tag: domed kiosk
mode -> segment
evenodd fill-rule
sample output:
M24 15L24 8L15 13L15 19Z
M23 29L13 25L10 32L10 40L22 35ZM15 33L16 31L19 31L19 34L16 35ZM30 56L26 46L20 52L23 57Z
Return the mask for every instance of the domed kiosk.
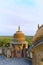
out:
M25 41L25 36L23 32L21 30L20 32L20 27L19 25L18 30L14 35L15 36L13 36L15 40L21 41Z
M11 49L12 53L11 52L11 57L25 57L26 56L25 53L25 49L28 48L28 42L26 41L24 33L20 30L20 25L18 28L18 32L17 30L16 32L13 36L13 39L11 43L10 44Z
M32 61L33 65L43 65L43 60L42 62L43 56L43 25L39 26L38 24L38 29L35 35L32 40L32 44L33 43L30 47L29 51L32 52Z

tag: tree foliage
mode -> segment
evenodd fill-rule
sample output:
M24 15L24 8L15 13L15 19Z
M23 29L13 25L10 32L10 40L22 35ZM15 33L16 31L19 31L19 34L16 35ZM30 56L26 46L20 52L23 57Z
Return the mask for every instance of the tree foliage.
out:
M9 44L12 40L13 37L11 36L0 36L0 46L4 46L2 45L7 46L9 46ZM26 36L26 41L28 41L28 44L31 45L32 44L32 40L31 42L33 36Z

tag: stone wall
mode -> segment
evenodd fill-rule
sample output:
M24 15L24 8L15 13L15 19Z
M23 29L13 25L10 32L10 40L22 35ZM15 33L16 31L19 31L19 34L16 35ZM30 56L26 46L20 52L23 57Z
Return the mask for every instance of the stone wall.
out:
M33 65L41 65L41 60L43 57L43 45L41 45L33 49L32 54L33 55L32 60Z

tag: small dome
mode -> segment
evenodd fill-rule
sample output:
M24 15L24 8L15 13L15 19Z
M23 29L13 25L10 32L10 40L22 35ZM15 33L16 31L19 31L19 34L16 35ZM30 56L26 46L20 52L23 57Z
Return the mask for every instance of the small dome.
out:
M21 31L20 30L20 25L18 28L18 32L17 30L13 37L18 40L21 41L25 41L25 36L23 32Z
M41 39L42 37L43 39L43 25L39 27L35 35L32 40L33 43Z

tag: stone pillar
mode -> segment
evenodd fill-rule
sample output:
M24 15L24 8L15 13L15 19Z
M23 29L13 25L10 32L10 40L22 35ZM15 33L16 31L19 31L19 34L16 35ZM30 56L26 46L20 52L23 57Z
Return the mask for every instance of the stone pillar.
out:
M23 52L23 56L25 59L26 55L26 49L24 47Z
M9 48L7 51L7 58L10 58L11 56L11 50Z
M14 53L15 53L13 48L12 47L11 53L11 57L14 58Z
M2 47L0 47L0 54L2 54Z
M26 48L28 48L28 44L26 44Z
M32 57L32 53L31 51L29 55L30 57L31 59Z

